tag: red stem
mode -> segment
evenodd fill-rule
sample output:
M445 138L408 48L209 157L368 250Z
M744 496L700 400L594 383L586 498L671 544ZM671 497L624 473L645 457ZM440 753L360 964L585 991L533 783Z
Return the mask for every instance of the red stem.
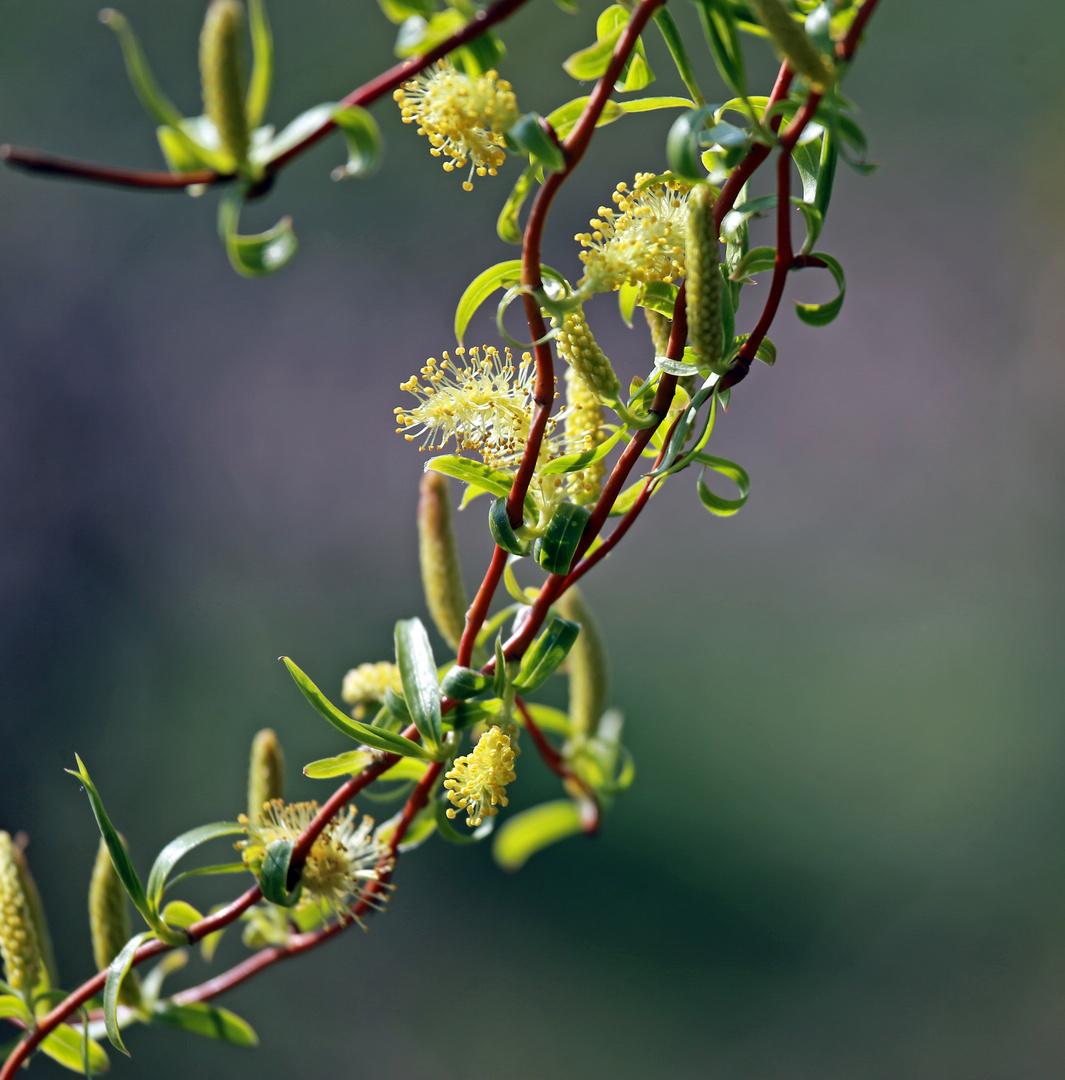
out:
M855 17L844 39L836 45L836 57L839 62L850 62L859 44L861 34L880 0L864 0Z

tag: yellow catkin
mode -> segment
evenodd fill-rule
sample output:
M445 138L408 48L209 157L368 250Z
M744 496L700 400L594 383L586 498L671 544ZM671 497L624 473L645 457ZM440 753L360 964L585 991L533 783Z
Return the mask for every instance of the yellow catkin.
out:
M560 325L557 319L552 321L559 330L556 340L558 355L576 371L587 388L600 402L609 404L618 400L620 395L620 383L608 359L595 341L582 310L579 309L564 316Z
M99 972L107 968L132 936L127 901L127 894L115 868L105 841L101 837L94 864L89 891L89 917L94 960ZM124 979L119 997L121 1004L136 1006L141 999L139 978L136 971L131 970Z
M651 336L656 355L662 356L666 355L672 328L672 320L659 312L649 308L643 308Z
M446 773L444 787L453 806L446 811L448 818L455 818L459 811L465 811L467 825L472 828L480 826L485 818L498 814L498 806L508 806L506 786L515 780L514 764L515 754L509 736L496 725L482 734L472 753L455 758L453 768Z
M266 805L276 799L284 799L284 787L285 758L276 734L272 729L266 728L259 731L253 739L250 756L248 783L248 817L254 821Z
M424 474L421 480L417 519L418 525L420 570L426 602L431 616L441 635L452 649L457 650L464 630L468 604L460 567L457 541L452 524L448 499L449 485L447 476L431 471Z
M598 398L582 379L576 368L569 366L565 374L566 398L565 442L567 453L593 450L608 438L608 433L604 425L604 412ZM595 502L599 496L606 467L604 458L568 476L568 494L577 505L584 505Z
M343 700L352 707L351 715L356 719L361 719L366 713L368 706L382 705L389 687L398 692L401 685L398 666L390 662L382 661L375 663L364 663L348 671L343 680L341 695Z
M686 280L686 304L688 331L692 347L701 362L713 367L720 362L722 354L722 294L723 284L719 269L719 244L714 213L714 191L708 184L699 184L689 196L686 250L687 275Z
M813 45L801 24L794 20L781 0L749 0L759 21L769 34L775 45L787 60L790 67L809 82L812 87L823 90L830 85L834 77L833 66Z
M31 917L36 935L44 969L42 974L46 981L41 984L46 990L59 984L54 951L40 894L32 874L24 851L16 844L14 848L16 861L24 892L27 898Z
M609 686L609 677L607 655L596 623L582 595L576 587L570 587L555 604L562 616L580 625L580 633L566 660L569 676L569 713L572 737L594 736L605 708Z
M35 991L40 981L44 967L33 919L30 900L24 887L15 844L7 832L0 831L0 957L3 963L4 978L13 990L26 993Z
M221 146L240 165L248 159L249 135L245 104L246 88L243 70L241 40L244 18L243 5L237 0L212 0L206 15L200 39L200 65L204 111L217 129Z

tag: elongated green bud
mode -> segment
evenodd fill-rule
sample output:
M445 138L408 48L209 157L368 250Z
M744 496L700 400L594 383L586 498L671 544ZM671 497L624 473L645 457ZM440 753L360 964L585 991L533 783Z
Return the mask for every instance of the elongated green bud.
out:
M609 683L607 655L594 618L578 589L571 586L555 605L563 617L580 624L580 633L571 649L566 661L569 674L569 713L573 737L594 736L606 704Z
M39 984L44 967L33 919L31 904L23 883L16 846L8 833L0 830L0 957L3 963L4 979L14 990L26 993L32 993Z
M58 977L54 951L40 894L33 877L24 851L15 843L14 848L16 861L24 892L28 901L31 918L37 938L43 965L42 977L47 981L42 984L42 989L49 989L58 985Z
M604 425L604 412L598 398L582 379L576 368L568 366L565 376L567 411L565 425L565 440L567 453L592 451L609 437ZM567 492L575 504L584 505L595 502L599 496L607 463L602 459L568 476Z
M242 61L241 34L244 18L243 5L237 0L212 0L207 12L200 39L200 65L204 111L217 129L221 145L240 165L247 161L249 136L246 112L246 88Z
M801 23L794 20L781 0L750 0L750 4L763 27L767 30L772 40L794 71L806 79L813 88L824 90L832 83L834 76L833 66L812 44Z
M265 805L276 799L284 799L284 782L285 760L278 738L271 728L259 730L253 740L251 750L248 783L248 816L252 824L256 822Z
M707 183L695 186L689 197L686 254L686 306L688 330L692 347L701 362L713 367L720 362L722 355L722 296L723 282L718 268L719 258L719 244L714 216L714 191Z
M448 498L449 482L445 475L427 471L421 480L418 510L419 557L424 592L428 609L439 632L452 649L457 650L464 630L468 603L462 579L457 542L451 520Z
M654 309L644 308L644 312L651 335L655 354L659 356L666 355L672 330L672 320Z
M556 339L558 355L577 372L583 382L600 402L608 404L618 400L620 393L620 383L608 359L596 342L581 309L564 316L560 325L557 319L552 322L560 330Z
M127 903L127 894L114 866L105 841L101 837L94 865L89 889L89 916L94 960L98 971L106 970L132 935ZM136 971L130 971L123 982L119 997L121 1004L136 1006L141 1001L140 984Z

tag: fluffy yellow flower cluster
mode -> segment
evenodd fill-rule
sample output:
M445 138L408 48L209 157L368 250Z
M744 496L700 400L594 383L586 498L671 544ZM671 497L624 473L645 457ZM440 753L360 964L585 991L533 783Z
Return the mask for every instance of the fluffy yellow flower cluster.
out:
M483 734L471 754L456 758L453 767L446 775L444 784L453 807L446 811L448 818L455 818L459 809L467 813L467 826L480 827L485 817L496 816L499 805L507 806L506 785L515 780L516 775L513 768L515 755L508 736L497 725Z
M301 874L301 883L307 896L328 910L344 914L354 901L366 900L381 909L388 899L380 888L367 892L371 883L381 883L391 864L389 853L373 837L374 820L366 815L358 822L355 807L350 804L344 813L332 819L312 845ZM279 799L268 804L254 823L242 814L238 819L247 837L235 845L241 852L244 865L258 877L261 873L267 846L278 839L296 840L311 823L319 809L317 802L285 804Z
M460 73L447 61L436 65L395 91L393 95L400 107L403 123L418 123L418 133L429 137L432 155L446 157L443 167L447 172L470 165L470 173L463 185L466 191L472 190L472 176L495 175L505 159L504 136L518 118L516 98L508 82L499 78L495 70L475 77Z
M367 705L374 704L379 705L384 702L386 690L390 687L398 691L400 687L399 669L395 664L385 661L375 663L365 663L348 671L344 677L341 694L343 700L352 707L352 716L358 720L365 714Z
M626 182L619 183L612 197L618 211L605 207L599 207L599 217L590 221L593 232L577 234L575 238L588 250L580 252L580 259L585 265L585 276L579 284L581 292L586 295L618 289L623 285L656 281L668 281L684 275L684 261L687 212L687 192L675 181L656 182L638 190L641 184L654 174L636 174L635 188L631 193Z

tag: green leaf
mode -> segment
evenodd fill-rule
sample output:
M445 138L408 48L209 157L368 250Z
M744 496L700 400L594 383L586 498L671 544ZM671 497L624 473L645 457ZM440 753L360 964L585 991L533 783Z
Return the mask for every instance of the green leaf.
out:
M85 1038L85 1034L66 1024L61 1024L41 1042L40 1048L43 1053L67 1069L81 1074L85 1073L85 1052L87 1043L89 1069L93 1073L102 1073L108 1071L110 1065L106 1052L95 1040Z
M474 278L463 293L456 309L454 328L456 340L462 345L465 331L472 316L491 294L501 288L508 288L520 282L522 263L521 259L511 259L496 264L483 271Z
M338 166L332 173L332 179L339 180L348 177L366 178L376 172L382 160L382 141L378 124L370 112L356 104L336 109L332 116L345 138L348 151L348 162L343 166Z
M248 125L252 130L261 123L271 91L273 72L273 39L263 0L248 0L249 28L252 42L253 62L246 100L246 112Z
M587 95L570 100L550 113L546 119L561 140L574 128L589 99ZM621 103L608 99L602 112L596 122L596 128L608 125L624 116L627 109Z
M395 46L395 54L402 59L429 51L445 41L460 30L466 25L467 18L453 7L430 15L427 19L417 15L407 18L400 27Z
M182 119L182 115L158 86L139 41L125 16L112 8L105 8L99 14L100 21L114 32L118 38L129 78L135 92L145 109L157 124L179 129Z
M684 108L691 109L696 107L695 102L686 98L675 96L655 96L628 100L618 103L624 113L639 113L672 108Z
M722 222L721 235L728 241L738 236L740 230L752 217L760 215L776 207L777 201L777 194L770 194L748 201L736 206L726 214Z
M428 460L423 469L435 471L480 488L499 497L505 498L509 495L513 482L513 476L485 464L455 455L441 455ZM537 513L535 504L531 497L527 496L524 504L525 514L534 519Z
M144 941L153 936L152 931L145 931L134 936L123 947L107 969L103 998L103 1007L106 1032L111 1043L121 1052L130 1056L122 1040L117 1020L118 997L123 982L131 967L136 951Z
M486 30L455 51L451 55L462 68L465 74L473 78L483 75L490 70L497 69L506 52L506 48L500 38L491 30Z
M431 749L438 747L442 739L440 692L437 668L427 633L420 619L397 620L394 631L395 652L405 701L424 743Z
M0 1019L11 1017L18 1018L30 1026L33 1022L33 1017L22 998L13 994L0 995Z
M640 286L637 302L639 306L653 310L672 320L678 290L678 286L672 283L658 282L649 282Z
M608 516L615 517L624 515L634 505L644 486L645 480L641 479L622 491L612 506ZM652 496L657 493L662 485L656 484L652 489Z
M838 316L843 303L845 292L845 276L841 265L835 258L821 251L812 255L825 262L840 292L833 300L820 304L805 304L796 302L796 313L801 320L811 326L823 326L829 324Z
M831 197L838 158L837 140L830 132L826 131L822 138L817 190L814 202L823 218L826 216Z
M532 643L521 660L518 672L514 680L514 687L523 694L531 693L540 687L562 664L580 632L579 624L554 615L546 627Z
M239 1046L257 1046L259 1041L255 1032L247 1022L227 1009L202 1003L180 1005L165 1001L159 1005L152 1015L152 1022L184 1030Z
M591 450L562 455L550 462L539 471L542 476L567 474L587 467L601 460L609 453L624 434L624 429L620 429L598 446Z
M435 0L378 0L381 10L389 20L395 24L401 24L411 17L428 17L435 11L436 5Z
M562 149L541 126L539 113L529 113L520 117L508 131L508 138L522 150L529 153L545 170L559 172L566 168L566 160Z
M232 267L243 276L250 277L262 276L275 272L283 267L292 259L297 249L297 241L292 228L292 219L286 216L271 229L262 233L242 236L238 234L239 218L243 197L240 189L234 189L223 198L219 206L219 230L224 242Z
M751 249L740 261L730 276L731 281L742 281L751 275L771 270L775 268L776 248L763 246Z
M404 757L383 773L378 779L386 781L419 781L423 779L429 767L429 763Z
M263 145L253 148L250 156L252 161L263 165L268 164L289 151L332 119L338 110L337 103L325 102L311 107L298 115L283 128L278 134Z
M815 206L792 195L791 202L802 212L806 225L806 236L800 251L803 255L808 254L820 234L823 224L823 219L821 213Z
M164 981L168 976L184 968L188 962L189 957L187 949L176 949L163 956L141 980L142 999L149 1008L154 1006L160 995ZM217 942L225 928L203 938L200 944L206 955L208 940L213 939ZM212 913L222 909L222 904L212 909Z
M203 918L202 914L193 906L182 900L174 900L167 904L162 913L163 920L168 926L186 929Z
M505 497L501 496L492 502L489 513L489 525L491 534L494 541L501 549L511 554L522 556L529 555L531 548L530 541L519 537L509 520Z
M293 907L299 901L302 887L299 880L290 891L287 886L292 855L296 840L288 837L283 837L272 841L266 846L259 878L261 890L264 898L269 902L285 908Z
M170 889L177 883L187 878L202 876L214 876L242 872L247 870L242 862L233 862L229 863L208 865L183 872L170 878L167 883L166 889Z
M212 167L211 155L206 153L181 130L176 130L165 124L156 128L157 139L170 171L179 173Z
M775 364L777 357L777 350L775 345L767 336L763 338L756 350L755 358L770 366ZM734 337L733 346L736 352L748 339L750 335L745 333Z
M718 516L730 516L736 513L746 501L750 491L750 479L745 470L737 464L726 459L700 453L695 455L695 460L707 467L734 481L740 493L740 497L736 499L725 499L715 495L708 488L703 477L704 470L700 473L697 483L697 490L701 502L710 512Z
M433 757L425 748L399 734L355 720L333 706L317 687L299 667L287 657L281 657L300 690L318 713L338 730L350 737L361 741L369 746L389 753L429 760Z
M80 779L86 791L102 836L108 848L115 870L136 908L150 924L153 920L154 915L151 905L133 866L124 843L109 819L98 792L90 777L86 768L79 756L75 754L78 770L64 770Z
M581 832L580 814L576 805L568 798L538 805L509 817L497 832L493 845L493 854L497 863L505 870L514 871L520 869L531 856L551 845Z
M712 105L704 105L684 113L674 121L667 138L666 151L670 170L677 176L690 181L701 181L705 179L705 174L700 161L707 120L712 120L716 106Z
M565 72L577 81L590 81L600 78L606 71L610 63L617 42L623 32L625 23L617 25L613 30L593 44L572 54L562 65Z
M521 245L523 237L519 218L521 210L536 181L536 165L529 165L522 173L512 190L497 219L497 234L504 242Z
M730 4L725 0L694 0L697 8L710 51L720 75L733 92L739 95L745 94L746 84L744 59L736 21Z
M815 203L818 183L818 176L820 169L820 141L815 141L795 146L791 156L799 172L803 187L803 201L811 204Z
M558 506L548 522L540 543L538 561L542 569L551 574L565 575L569 572L574 556L591 513L588 508L564 501Z
M639 284L625 282L618 291L619 312L623 321L631 330L633 326L633 315L639 293Z
M705 100L700 89L680 31L673 17L665 7L660 7L653 16L656 24L668 48L679 75L694 100L694 104L704 104Z
M442 692L453 699L460 700L467 700L487 690L491 681L488 676L470 668L455 665L451 667L444 676L441 685Z
M643 89L656 79L645 57L638 52L634 52L631 56L623 71L622 85L619 89L623 92L635 92Z
M373 755L367 751L359 750L352 750L333 757L317 760L305 766L303 771L306 776L317 779L329 779L342 775L355 775L363 771L373 760Z
M149 906L153 913L157 913L162 895L165 890L170 872L174 866L185 854L204 843L219 837L243 833L243 827L235 822L218 822L194 828L168 843L157 856L149 875L146 893Z

